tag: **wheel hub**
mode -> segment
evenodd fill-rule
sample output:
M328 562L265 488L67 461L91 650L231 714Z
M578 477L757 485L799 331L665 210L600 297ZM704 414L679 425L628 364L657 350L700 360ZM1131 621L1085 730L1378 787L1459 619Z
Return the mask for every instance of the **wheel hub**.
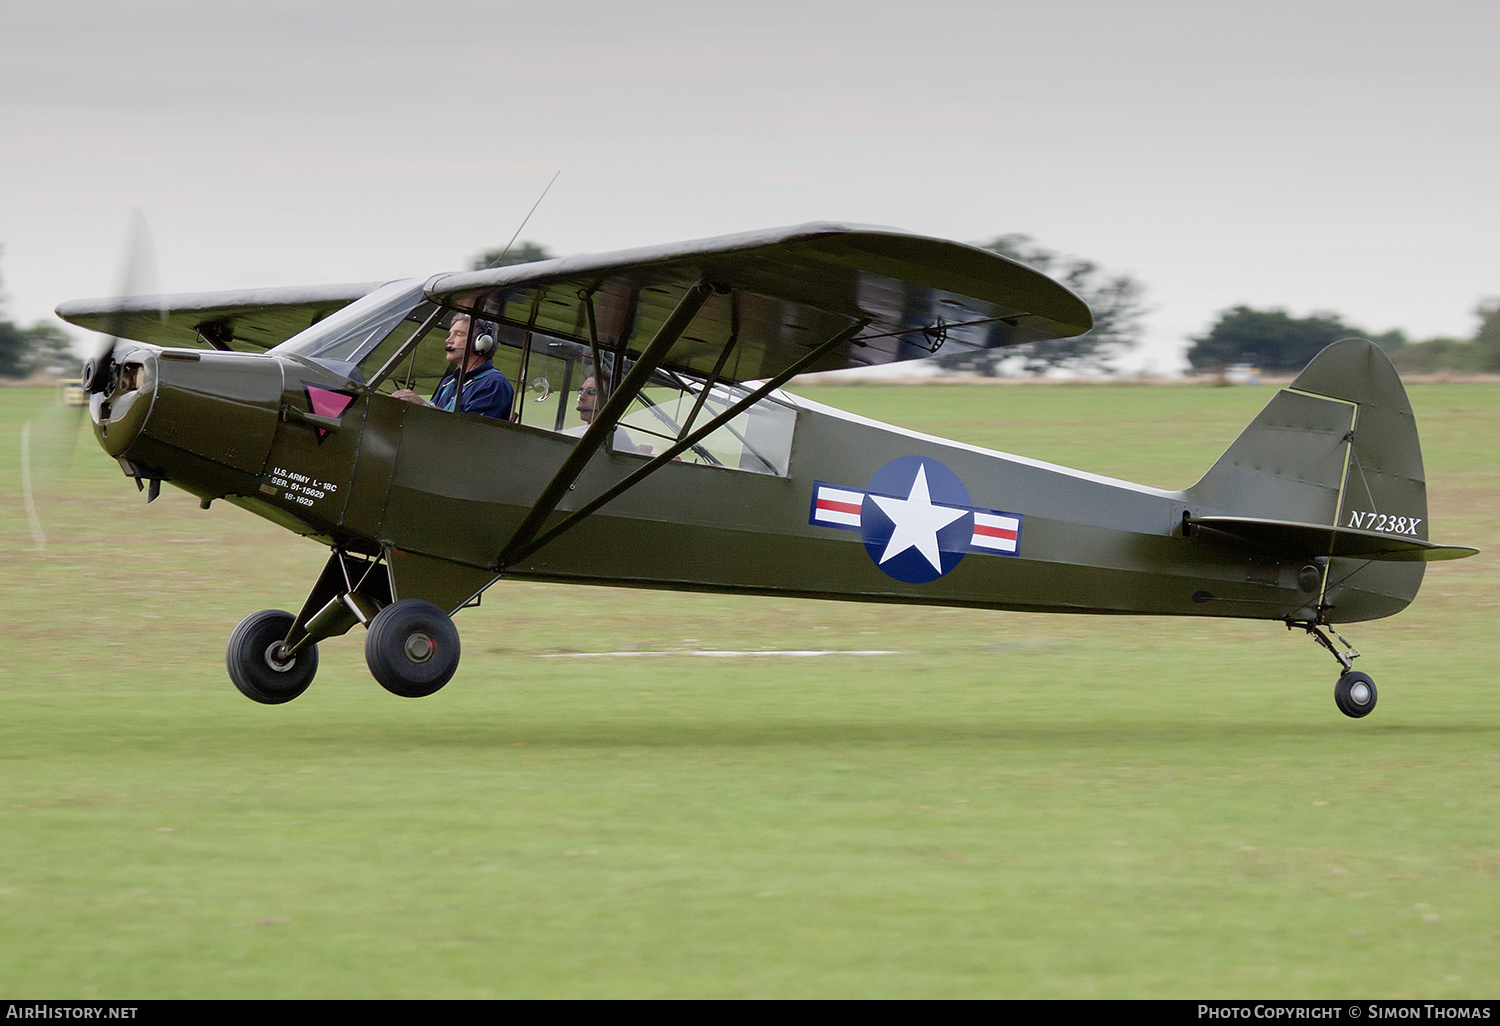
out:
M425 662L430 658L435 650L436 646L432 639L426 634L421 632L413 632L405 641L404 650L408 658L417 663Z
M279 640L272 643L265 651L265 659L268 666L278 672L286 672L294 666L296 659L295 655L286 655L286 647L283 641Z
M1368 685L1362 682L1356 682L1350 689L1349 694L1350 700L1357 705L1362 706L1368 704L1370 697L1370 689Z

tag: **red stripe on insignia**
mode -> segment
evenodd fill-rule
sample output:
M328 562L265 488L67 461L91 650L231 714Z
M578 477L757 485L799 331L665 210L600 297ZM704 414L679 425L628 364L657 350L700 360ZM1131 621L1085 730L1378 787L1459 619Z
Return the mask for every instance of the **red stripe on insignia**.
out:
M973 534L1013 541L1017 538L1018 533L1016 529L1003 528L976 523Z
M856 515L861 513L861 505L820 498L817 503L817 509Z

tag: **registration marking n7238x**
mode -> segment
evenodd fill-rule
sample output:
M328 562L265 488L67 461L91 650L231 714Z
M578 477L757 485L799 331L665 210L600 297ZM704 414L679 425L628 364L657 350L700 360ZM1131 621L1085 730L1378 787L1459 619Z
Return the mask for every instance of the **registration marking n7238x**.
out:
M1417 518L1368 512L1350 511L1347 527L1381 532L1416 536L1417 526L1422 522L1422 518Z

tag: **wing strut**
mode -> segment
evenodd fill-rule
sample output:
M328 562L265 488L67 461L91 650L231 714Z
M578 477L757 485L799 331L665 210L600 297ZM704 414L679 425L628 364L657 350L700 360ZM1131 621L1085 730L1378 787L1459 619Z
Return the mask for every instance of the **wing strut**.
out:
M545 520L554 510L604 441L609 438L631 402L646 384L714 290L708 282L699 281L687 291L630 370L614 389L593 421L545 488L500 554L496 564L504 566L516 561L518 552L528 553L534 549L533 539Z
M523 560L663 466L784 384L830 351L849 342L870 323L862 318L841 331L695 431L679 440L666 450L583 506L573 512L545 533L531 540L518 543L514 540L503 552L494 569L503 573L505 567Z

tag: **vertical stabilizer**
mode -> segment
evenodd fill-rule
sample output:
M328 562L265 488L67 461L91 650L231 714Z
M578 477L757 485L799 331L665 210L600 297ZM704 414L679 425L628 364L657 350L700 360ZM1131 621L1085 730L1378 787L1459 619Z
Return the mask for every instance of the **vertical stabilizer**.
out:
M1338 526L1387 531L1428 539L1425 476L1414 415L1403 386L1388 357L1373 343L1350 339L1333 344L1321 352L1290 386L1292 390L1348 401L1358 406L1348 467L1336 522Z
M1425 478L1414 415L1398 375L1387 356L1372 342L1349 338L1325 347L1287 388L1280 390L1202 479L1183 494L1194 516L1229 516L1374 531L1402 538L1428 539ZM1421 584L1423 562L1376 562L1348 557L1329 558L1319 601L1329 620L1343 622L1392 614L1408 604Z

